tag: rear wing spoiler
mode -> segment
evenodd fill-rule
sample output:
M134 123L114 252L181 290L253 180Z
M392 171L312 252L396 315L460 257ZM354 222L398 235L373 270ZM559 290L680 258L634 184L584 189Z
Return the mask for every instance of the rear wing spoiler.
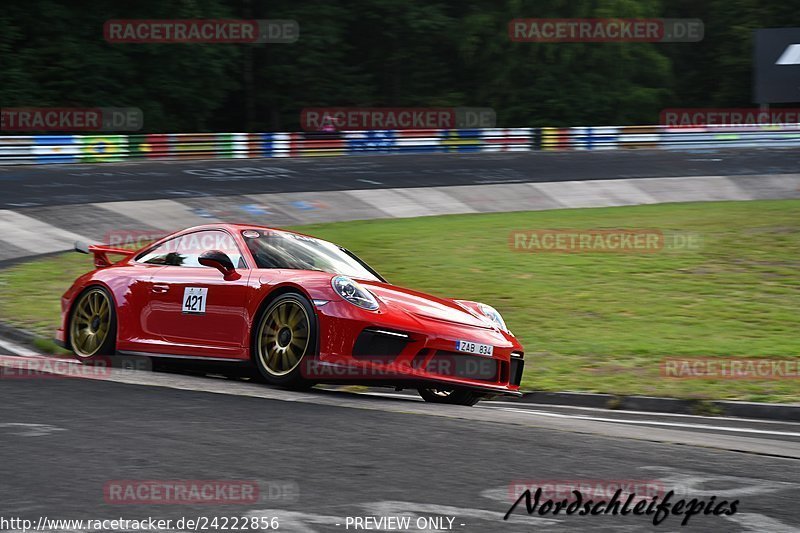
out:
M94 254L94 263L97 268L102 268L110 266L114 263L108 258L107 254L116 254L125 256L126 258L135 254L136 250L127 249L104 245L93 245L80 241L76 241L74 244L74 250L79 253L90 254Z

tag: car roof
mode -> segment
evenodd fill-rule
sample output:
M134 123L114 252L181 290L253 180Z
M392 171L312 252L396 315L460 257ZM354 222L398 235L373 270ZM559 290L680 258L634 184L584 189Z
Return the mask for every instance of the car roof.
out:
M233 223L221 222L219 223L207 224L191 227L172 233L169 237L192 232L208 230L215 230L224 229L234 233L246 230L269 231L274 231L304 236L314 238L316 237L285 229L251 224Z

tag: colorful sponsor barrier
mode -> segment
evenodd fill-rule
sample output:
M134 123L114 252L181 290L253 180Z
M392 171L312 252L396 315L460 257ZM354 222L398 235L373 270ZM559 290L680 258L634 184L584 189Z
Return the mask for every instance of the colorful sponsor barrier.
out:
M77 139L80 146L80 161L85 162L97 163L104 162L114 162L123 161L127 155L128 143L127 137L123 135L108 135L104 136L82 136Z
M331 156L404 153L468 153L491 152L616 150L621 149L653 149L676 150L739 148L783 148L800 147L800 123L778 126L602 126L559 128L511 128L388 130L310 132L167 134L101 135L50 135L0 136L0 165L35 164L98 163L150 159L168 160Z

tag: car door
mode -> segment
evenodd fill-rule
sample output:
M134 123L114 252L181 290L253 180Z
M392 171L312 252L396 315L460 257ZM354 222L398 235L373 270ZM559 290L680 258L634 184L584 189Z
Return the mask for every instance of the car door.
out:
M154 275L166 266L170 260L174 244L170 239L140 254L127 268L128 285L122 298L118 298L119 302L118 339L118 349L147 352L160 352L164 342L156 320L152 320L155 314L153 309L158 309L159 302L154 300L153 281Z
M115 293L118 316L117 325L118 331L117 350L140 351L148 351L150 345L157 345L161 343L161 337L153 328L151 322L147 320L151 303L152 285L152 276L163 267L156 263L133 262L117 271L117 279L126 280L125 286L116 288Z
M248 280L250 271L233 237L224 230L203 230L178 236L171 245L172 251L167 265L153 274L151 282L151 314L148 320L163 340L163 353L167 354L219 358L247 358L248 320L245 308L248 292ZM218 249L226 254L237 268L238 279L225 279L217 269L201 265L198 260L202 252Z

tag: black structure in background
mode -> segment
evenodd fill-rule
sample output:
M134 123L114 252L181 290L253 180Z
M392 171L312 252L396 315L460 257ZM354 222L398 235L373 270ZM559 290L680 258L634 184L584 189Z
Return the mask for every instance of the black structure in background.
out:
M800 44L800 28L782 28L778 29L760 29L754 31L754 102L760 104L800 102ZM778 63L783 58L782 64Z

